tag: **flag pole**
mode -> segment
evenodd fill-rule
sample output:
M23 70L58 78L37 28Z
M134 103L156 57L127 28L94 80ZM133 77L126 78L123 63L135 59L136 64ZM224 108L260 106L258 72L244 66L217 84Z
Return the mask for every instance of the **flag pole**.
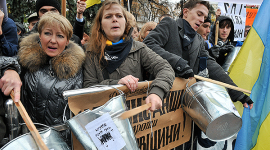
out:
M65 18L66 16L66 0L62 0L62 8L61 6L62 14Z

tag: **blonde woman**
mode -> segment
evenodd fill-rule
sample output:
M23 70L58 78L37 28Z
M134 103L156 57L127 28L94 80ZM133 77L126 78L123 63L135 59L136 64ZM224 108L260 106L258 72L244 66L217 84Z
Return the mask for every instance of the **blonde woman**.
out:
M70 40L73 33L73 28L69 21L58 13L48 12L42 16L39 22L38 29L38 33L33 33L22 39L18 55L20 65L22 66L23 73L21 78L23 82L22 101L33 122L40 123L51 126L63 124L63 115L67 102L62 95L63 91L81 88L83 80L82 66L85 59L85 55L82 48ZM70 138L68 138L70 133L67 131L62 133L62 135L68 144L71 145ZM68 108L66 111L67 120L69 117Z
M158 23L154 22L150 21L152 22L148 22L143 25L143 27L142 27L137 40L141 42L142 42L149 33L151 31L158 25L156 24Z

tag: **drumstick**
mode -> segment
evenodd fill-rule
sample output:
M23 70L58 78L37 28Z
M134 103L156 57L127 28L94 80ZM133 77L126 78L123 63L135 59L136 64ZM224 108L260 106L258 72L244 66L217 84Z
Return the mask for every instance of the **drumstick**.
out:
M62 4L61 2L62 5L61 6L62 14L65 18L66 16L66 0L62 0Z
M244 89L231 85L218 81L207 78L202 77L197 75L194 75L195 78L200 80L209 82L223 86L227 88L229 88L237 91L244 92L246 93L251 94L251 91Z
M215 36L215 45L217 45L218 38L219 26L219 21L216 21L216 25Z
M121 114L120 118L122 119L126 119L143 111L151 107L151 103L147 103L149 104L145 104L141 106L135 108L125 112L122 114Z
M21 102L22 101L17 101L19 102L15 102L15 104L20 113L20 114L22 117L27 126L31 133L34 139L38 145L41 150L49 150L47 146L45 144L36 128L28 114L23 105ZM13 89L10 95L13 100L14 100L15 96Z

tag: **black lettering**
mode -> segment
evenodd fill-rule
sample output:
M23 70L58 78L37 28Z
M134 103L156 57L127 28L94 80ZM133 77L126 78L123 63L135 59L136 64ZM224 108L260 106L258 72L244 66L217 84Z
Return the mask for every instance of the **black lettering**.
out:
M172 142L172 129L171 131L168 125L166 128L166 145L169 145L167 144ZM173 124L172 126L174 126Z
M228 12L229 3L224 3L224 7L227 14Z
M155 127L157 125L158 119L152 121L152 126Z
M157 109L159 110L155 110L153 113L153 118L155 118L156 113L159 112L161 117L163 115L162 110L163 109Z
M151 113L148 112L150 111L145 111L147 110L143 111L143 116L144 120L149 120L150 118Z
M147 148L148 150L147 145L145 141L145 136L143 136L138 139L140 140L136 140L140 142L138 142L139 148L139 149L143 150L147 150ZM142 149L142 147L143 147L143 148Z
M236 12L236 4L233 4L231 10L231 14L235 14ZM233 10L234 8L234 13L232 12Z
M242 29L238 29L234 31L234 38L239 38L243 37L244 30Z
M239 15L241 15L241 11L242 11L243 4L241 4L240 11L239 10Z
M131 108L133 109L137 107L136 104L136 99L132 99L131 101L131 105L132 107ZM138 117L137 119L138 115L137 114L132 117L133 119L133 124L136 123L138 123Z
M139 122L145 121L144 120L143 115L141 111L138 115L139 115ZM142 98L138 98L137 101L137 107L141 106L142 104Z
M174 128L173 132L174 130L173 135L173 143L175 140L179 140L180 131L180 127L181 123L179 123L177 124L179 125L175 124ZM173 126L170 127L173 129Z
M166 146L165 145L165 128L163 128L161 132L161 129L158 130L158 149L160 149L162 143L162 147Z
M155 132L154 130L153 137L151 135L153 134L150 134L151 138L150 143L150 150L157 150L157 129ZM148 133L148 135L149 135L149 134Z
M165 99L164 98L163 106L162 107L164 111L166 110L166 113L169 113L169 109L170 103L169 105L169 100L171 96L171 91ZM165 109L165 108L166 108L167 109Z

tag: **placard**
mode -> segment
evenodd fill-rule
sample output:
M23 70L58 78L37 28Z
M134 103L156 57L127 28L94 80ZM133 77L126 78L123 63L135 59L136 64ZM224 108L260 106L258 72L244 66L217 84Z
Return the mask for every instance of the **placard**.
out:
M226 3L220 2L219 1L218 6L221 10L221 15L223 16L227 16L231 18L234 24L234 41L243 41L244 39L245 24L246 16L246 11L245 4Z
M99 150L120 150L126 145L125 142L116 126L113 121L111 117L108 113L107 113L103 115L89 123L85 126L85 128L98 149Z
M151 113L152 125L153 136L151 136L151 126L149 113L146 110L130 118L129 119L131 124L133 128L134 133L137 140L138 146L141 150L148 150L155 149L166 150L171 149L189 141L191 134L191 124L192 120L188 115L184 113L181 107L181 96L183 95L185 87L189 80L180 78L176 78L174 82L173 86L166 98L164 99L162 108ZM87 109L93 110L92 109L103 105L111 98L119 94L116 89L112 89L103 91L92 93L78 95L69 97L68 101L70 109L75 115ZM126 103L127 109L132 109L140 106L145 104L146 94L148 87L148 82L140 82L135 92L130 92L125 85L118 88L123 91L126 95ZM75 139L73 143L75 150L83 150L83 148L77 140ZM193 79L189 82L189 86L195 83L195 79Z

